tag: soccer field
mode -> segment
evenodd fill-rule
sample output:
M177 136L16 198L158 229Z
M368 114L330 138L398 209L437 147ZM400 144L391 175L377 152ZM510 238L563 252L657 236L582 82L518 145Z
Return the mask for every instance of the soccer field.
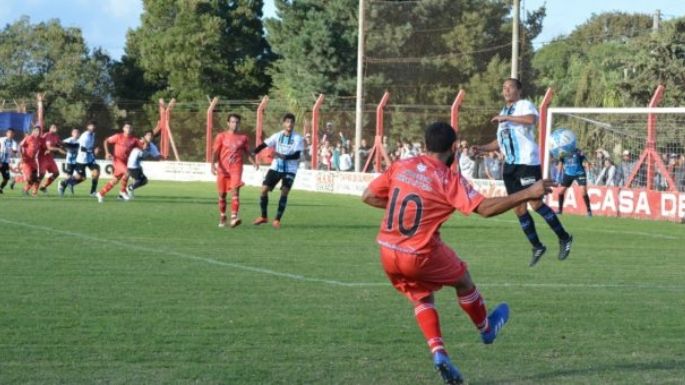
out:
M210 183L172 183L152 182L131 202L116 201L112 192L102 205L85 195L86 184L77 187L77 196L28 198L8 190L0 198L0 227L3 239L0 251L0 384L441 384L414 318L412 306L387 283L379 263L375 235L383 212L364 205L355 197L292 191L281 230L249 224L258 215L257 188L243 189L241 216L245 224L235 229L219 229L214 185ZM512 308L511 320L493 345L484 346L472 324L457 305L453 290L443 289L436 298L447 348L470 384L685 384L685 246L682 225L612 218L563 216L562 221L576 239L570 258L562 263L556 259L556 239L539 216L535 217L542 240L551 248L537 267L529 268L530 248L512 213L489 219L456 215L443 226L442 236L466 261L490 308L505 300ZM278 195L271 194L270 215L274 214Z

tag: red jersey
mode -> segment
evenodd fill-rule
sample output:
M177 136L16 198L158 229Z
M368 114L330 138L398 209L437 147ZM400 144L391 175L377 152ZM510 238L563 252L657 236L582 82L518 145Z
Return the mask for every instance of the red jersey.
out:
M245 135L228 132L222 132L215 137L213 148L214 152L219 154L219 169L228 171L228 170L236 165L242 165L242 155L249 153L248 141L248 137Z
M423 254L429 252L435 247L442 243L439 234L439 228L455 210L467 215L474 211L485 198L473 188L467 180L438 160L424 155L395 162L387 171L372 181L368 187L373 194L379 197L388 199L385 215L376 241L382 246L410 254Z
M22 155L22 161L25 163L30 163L35 162L37 156L43 147L43 142L41 138L29 135L24 138L20 144L21 151Z
M41 136L42 144L42 148L39 154L39 159L42 160L49 159L53 159L53 155L51 152L47 154L46 153L48 147L48 143L53 147L59 147L61 144L61 140L57 134L50 132L46 132Z
M142 149L143 145L142 141L135 137L131 135L127 136L123 133L120 133L110 136L106 141L107 144L114 144L113 159L126 163L128 162L128 158L133 148L137 147Z

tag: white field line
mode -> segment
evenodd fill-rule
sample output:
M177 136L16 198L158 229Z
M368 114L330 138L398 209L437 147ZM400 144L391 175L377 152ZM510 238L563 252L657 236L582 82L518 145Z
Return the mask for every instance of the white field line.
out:
M159 254L165 256L173 256L178 258L232 268L245 271L280 277L297 281L321 283L334 286L351 287L366 287L389 286L388 282L347 282L306 276L267 269L241 264L221 261L214 259L175 251L136 245L125 242L91 236L86 234L58 229L0 218L0 223L24 227L30 229L44 231L98 243L114 245L131 250ZM685 290L685 286L681 285L630 284L594 283L477 283L481 287L530 288L593 288L598 289L611 288Z

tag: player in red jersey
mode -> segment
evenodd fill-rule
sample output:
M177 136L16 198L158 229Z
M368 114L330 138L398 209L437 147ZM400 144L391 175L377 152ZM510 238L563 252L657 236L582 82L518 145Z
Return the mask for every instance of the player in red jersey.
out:
M218 202L220 217L219 227L225 227L226 223L226 201L227 193L231 192L231 218L230 227L235 227L241 224L241 220L238 216L240 203L239 200L239 189L245 184L242 182L243 160L243 154L247 155L250 162L258 169L258 165L249 150L248 141L248 136L238 133L241 119L240 115L232 113L227 117L227 126L226 130L215 137L213 147L213 158L211 168L212 173L217 176L217 188L219 196Z
M43 147L43 143L40 136L40 126L34 126L30 135L28 135L20 142L21 162L21 168L25 181L25 185L22 192L27 196L30 189L33 188L33 194L36 194L38 187L38 163L37 158L39 153Z
M473 212L485 217L497 215L528 201L540 198L550 191L553 184L550 180L541 180L526 189L505 197L486 198L476 191L464 177L450 170L457 150L457 135L449 124L438 122L430 125L425 132L427 154L396 162L383 174L372 181L361 198L366 204L386 210L377 239L380 246L381 261L386 274L396 289L407 297L413 303L416 320L431 350L434 364L447 384L461 384L463 380L459 370L451 362L444 347L433 293L443 286L450 286L456 289L459 304L480 331L482 340L486 344L491 344L508 319L509 309L506 303L499 304L488 317L484 300L471 279L466 264L440 239L439 228L455 210L467 215Z
M50 175L39 189L44 193L47 193L47 188L59 175L59 169L53 157L53 153L58 152L65 155L66 153L61 147L61 138L57 135L58 127L54 124L52 124L47 132L42 135L43 147L39 153L38 158L39 168L38 181L40 182L48 172Z
M125 123L121 133L114 134L106 139L103 144L106 159L113 159L114 170L113 177L96 195L98 202L102 203L106 194L118 183L121 181L121 189L118 195L120 199L126 200L130 199L126 190L127 184L127 166L128 158L133 148L137 148L144 149L144 142L132 135L132 127L129 123ZM109 153L109 144L114 144L114 154Z

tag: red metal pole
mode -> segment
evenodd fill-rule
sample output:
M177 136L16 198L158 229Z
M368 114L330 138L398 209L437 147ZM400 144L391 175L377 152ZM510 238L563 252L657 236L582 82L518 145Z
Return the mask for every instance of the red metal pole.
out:
M319 141L318 137L319 127L319 111L323 103L325 98L324 94L320 94L315 103L312 110L312 145L311 164L311 168L314 170L318 168L318 147Z
M263 135L264 113L269 101L268 94L262 98L262 99L257 109L256 114L255 140L255 146L260 145L263 141ZM257 161L264 160L265 158L265 150L257 154Z
M647 141L646 145L647 157L647 190L653 190L654 164L658 155L656 152L656 114L648 113L647 132ZM656 89L651 100L648 107L652 108L657 107L662 100L665 87L660 84Z
M166 121L166 107L165 103L163 99L159 99L159 110L160 116L158 124L160 128L160 153L164 159L168 159L169 146L168 133Z
M550 105L554 95L554 92L552 88L548 88L544 96L539 108L538 135L539 135L538 139L539 143L540 159L541 164L544 165L548 156L546 149L547 121L547 114L549 106Z
M206 162L212 162L212 151L213 129L213 113L216 106L219 100L219 97L214 97L211 101L209 106L207 110L206 125Z
M389 91L386 91L377 107L376 112L376 133L375 146L377 146L379 151L375 151L375 163L376 171L380 173L381 167L381 161L382 155L380 149L382 146L382 140L384 133L384 109L388 102L390 95Z
M462 89L460 89L451 107L451 114L450 121L451 125L458 134L459 131L459 116L460 108L463 102L465 95L465 91Z

